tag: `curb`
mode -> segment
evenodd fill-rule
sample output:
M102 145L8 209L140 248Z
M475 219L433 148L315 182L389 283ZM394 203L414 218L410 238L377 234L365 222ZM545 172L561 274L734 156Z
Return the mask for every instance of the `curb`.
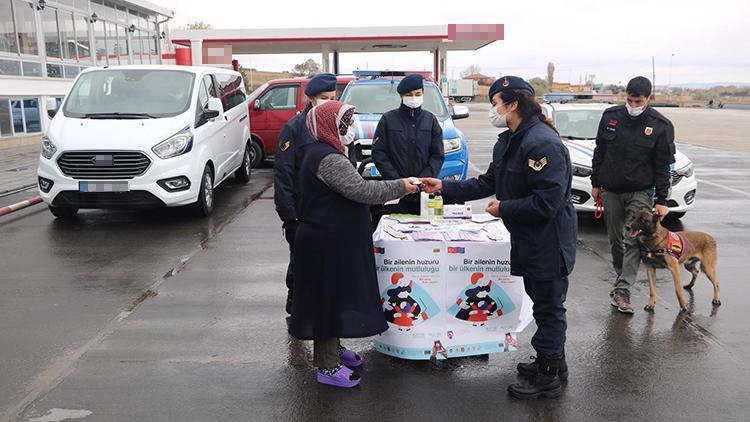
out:
M42 202L41 196L35 196L23 201L19 202L6 207L0 208L0 217L11 213L28 207Z

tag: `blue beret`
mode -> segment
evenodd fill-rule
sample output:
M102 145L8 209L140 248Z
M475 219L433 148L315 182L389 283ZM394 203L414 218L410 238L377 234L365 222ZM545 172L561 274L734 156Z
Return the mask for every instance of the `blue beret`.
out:
M491 86L489 92L489 100L491 102L494 95L505 90L527 90L532 96L535 95L535 90L531 85L520 77L512 76L505 76L495 81Z
M397 92L400 94L405 94L418 89L423 89L423 76L418 74L413 74L407 76L401 80L397 88Z
M336 76L330 73L319 73L313 77L309 80L304 92L308 97L311 97L319 94L323 92L331 92L336 90L336 86L337 82Z

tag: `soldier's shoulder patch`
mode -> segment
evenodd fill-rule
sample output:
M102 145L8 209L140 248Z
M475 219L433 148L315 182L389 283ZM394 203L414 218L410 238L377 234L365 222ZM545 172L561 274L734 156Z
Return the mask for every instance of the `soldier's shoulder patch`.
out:
M537 172L541 171L548 163L548 158L545 156L537 160L529 159L528 162L528 166L532 169Z
M290 141L286 141L282 143L281 142L280 149L283 151L287 151L291 145L291 143Z

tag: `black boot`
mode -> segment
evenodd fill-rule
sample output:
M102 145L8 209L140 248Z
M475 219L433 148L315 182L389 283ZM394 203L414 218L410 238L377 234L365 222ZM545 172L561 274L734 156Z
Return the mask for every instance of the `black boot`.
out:
M537 374L538 370L538 361L534 355L529 358L533 361L529 363L519 363L517 366L517 370L519 374L525 377L531 377ZM564 382L568 380L568 368L564 354L560 361L558 374L560 381Z
M539 356L536 360L537 370L536 374L520 383L512 384L507 389L510 395L519 399L534 399L543 397L550 398L555 398L560 396L562 391L560 380L558 375L560 366L562 359L549 359Z

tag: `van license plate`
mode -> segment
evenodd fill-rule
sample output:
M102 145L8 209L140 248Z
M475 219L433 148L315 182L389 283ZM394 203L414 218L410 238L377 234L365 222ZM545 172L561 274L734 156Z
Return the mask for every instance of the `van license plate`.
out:
M79 184L79 192L125 192L129 191L129 182L85 182L81 181Z

